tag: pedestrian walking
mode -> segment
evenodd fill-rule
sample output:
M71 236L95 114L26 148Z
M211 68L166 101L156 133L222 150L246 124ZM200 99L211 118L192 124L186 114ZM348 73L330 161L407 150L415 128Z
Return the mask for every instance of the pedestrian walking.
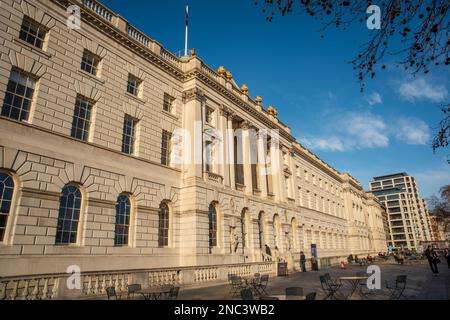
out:
M302 272L306 272L306 257L303 251L301 251L300 254L300 262L301 270Z
M448 265L448 268L450 268L450 252L449 248L445 248L444 253L444 255Z
M426 250L425 253L426 258L427 258L431 269L433 273L433 274L437 275L439 273L437 265L440 261L436 253L432 247L433 246L429 245Z

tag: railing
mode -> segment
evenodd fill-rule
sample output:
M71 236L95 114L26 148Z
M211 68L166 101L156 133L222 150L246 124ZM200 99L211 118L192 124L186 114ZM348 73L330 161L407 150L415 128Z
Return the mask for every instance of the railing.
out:
M209 172L205 172L207 180L212 181L219 184L222 184L223 180L223 177L220 175L215 173Z
M213 69L206 65L207 64L202 63L201 65L201 69L202 73L203 73L209 77L217 81L218 75Z
M206 268L200 268L195 270L194 273L194 282L206 282L218 280L218 268L216 267L208 267Z
M88 9L97 15L101 17L111 23L114 15L114 13L109 10L104 6L98 2L93 0L82 0L84 7Z
M252 274L250 265L243 265L241 266L230 266L228 269L228 274L231 274L239 276L248 276Z
M173 285L181 284L182 283L181 274L180 270L163 270L159 271L153 271L149 272L148 276L149 286L168 285L168 284Z
M134 27L131 25L127 23L126 27L126 31L129 36L136 40L140 43L147 47L148 47L148 44L152 41L146 35L139 31Z
M87 296L94 295L105 294L108 287L114 287L117 293L126 292L128 284L130 284L131 280L131 273L123 272L125 273L112 273L106 274L102 273L88 274L82 276L82 293Z
M259 264L258 267L258 272L261 273L269 273L273 272L273 264L272 262L268 262L268 263Z
M172 53L168 51L161 47L161 49L160 54L162 58L166 60L170 63L176 66L178 66L179 62L180 62L178 58Z
M270 261L233 265L219 265L200 267L187 267L160 269L89 272L80 274L80 287L72 290L67 287L68 279L74 275L64 273L43 275L0 278L0 300L36 300L98 297L105 294L108 287L114 287L117 293L125 293L129 284L140 283L144 288L159 286L167 284L180 285L200 285L215 281L226 281L229 274L235 274L241 276L248 276L257 272L262 273L270 273L274 272L275 263Z
M41 300L54 299L58 297L60 279L58 276L54 276L48 275L50 276L22 277L17 277L6 279L0 279L0 300Z

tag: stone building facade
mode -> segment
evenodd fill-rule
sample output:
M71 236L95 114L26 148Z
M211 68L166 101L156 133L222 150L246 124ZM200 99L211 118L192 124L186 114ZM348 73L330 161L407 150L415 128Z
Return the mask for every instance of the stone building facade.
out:
M277 110L272 107L264 108L260 97L251 98L247 86L238 87L230 72L221 67L216 72L194 54L179 59L100 3L90 0L3 0L0 15L0 100L0 184L3 188L0 253L0 277L64 273L69 265L78 265L83 272L222 266L237 266L273 262L277 258L287 260L293 266L301 249L309 255L309 246L316 243L322 264L335 263L351 253L360 255L385 251L386 241L383 226L383 209L375 197L365 192L359 183L347 173L340 173L297 142L286 125L277 118ZM68 27L78 9L81 14L81 28ZM207 277L218 278L217 271L208 271ZM266 255L265 244L271 248L272 256Z

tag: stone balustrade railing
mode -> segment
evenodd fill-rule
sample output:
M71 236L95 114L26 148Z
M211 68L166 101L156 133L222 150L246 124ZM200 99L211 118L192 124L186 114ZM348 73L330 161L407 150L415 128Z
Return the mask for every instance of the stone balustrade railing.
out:
M177 56L163 48L161 48L160 53L161 56L166 60L172 64L178 67L180 62L180 61Z
M113 18L115 15L114 13L100 3L96 1L92 0L82 0L82 2L83 6L104 19L109 22L112 23Z
M43 276L36 275L36 276L5 278L0 278L0 300L44 300L57 298L59 290L60 278L58 275L41 275Z
M219 74L207 65L206 64L202 62L201 67L201 72L203 73L214 80L218 81L216 80L219 78Z
M144 288L159 286L168 284L177 285L200 285L215 281L227 281L229 274L244 276L249 276L255 273L267 274L275 272L276 263L267 261L266 262L231 265L219 265L203 267L187 267L160 269L93 272L81 273L78 281L75 274L54 274L0 278L0 300L36 300L93 298L97 296L105 296L107 287L114 287L117 293L126 293L128 284L139 283Z
M134 27L131 25L127 23L126 26L126 31L128 35L139 42L145 46L149 46L149 43L152 41L146 35L139 31Z
M99 17L112 26L121 30L131 38L138 42L171 64L179 68L180 66L180 61L177 56L164 49L152 39L134 27L120 16L116 14L103 5L99 1L93 0L71 0L77 2L78 2L88 11Z
M205 172L206 178L209 181L216 182L214 183L222 184L223 182L223 177L220 175L215 173L209 172Z

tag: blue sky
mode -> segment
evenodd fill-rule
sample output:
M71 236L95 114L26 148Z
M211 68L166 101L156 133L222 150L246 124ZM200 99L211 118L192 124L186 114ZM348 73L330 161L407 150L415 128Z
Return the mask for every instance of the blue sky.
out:
M442 116L439 106L449 100L450 76L449 67L433 70L426 76L420 75L413 78L394 64L399 58L389 55L385 61L388 68L367 82L365 92L361 94L355 71L349 63L371 34L363 23L345 31L329 29L322 39L318 30L321 25L309 17L295 13L285 17L277 17L270 23L266 21L260 7L256 7L253 0L189 0L190 26L189 48L196 48L198 55L208 64L215 69L222 65L232 72L237 84L248 84L251 96L261 95L264 106L272 105L280 111L279 118L292 128L293 135L325 161L341 172L348 171L361 182L367 190L371 177L404 170L417 178L422 195L426 197L437 192L442 185L450 183L450 166L446 161L450 148L433 154L431 147L431 139ZM102 2L172 52L182 50L184 46L185 0L150 1L103 0Z

